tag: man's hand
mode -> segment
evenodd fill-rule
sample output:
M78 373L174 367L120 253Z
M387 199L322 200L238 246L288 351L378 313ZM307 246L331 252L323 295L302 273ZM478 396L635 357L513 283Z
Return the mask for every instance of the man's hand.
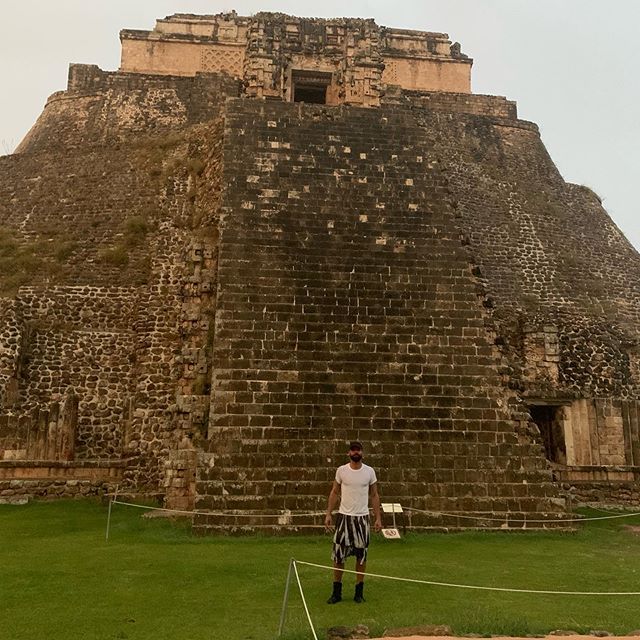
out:
M340 484L334 480L332 486L328 499L328 501L324 524L326 532L331 532L333 529L332 511L336 509L340 501L341 491Z
M369 495L375 516L374 529L376 532L380 532L382 530L382 526L381 503L378 491L378 486L377 482L369 486Z

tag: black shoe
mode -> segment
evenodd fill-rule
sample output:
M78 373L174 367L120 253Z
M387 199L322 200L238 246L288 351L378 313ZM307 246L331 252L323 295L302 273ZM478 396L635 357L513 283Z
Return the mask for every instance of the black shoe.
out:
M365 600L363 596L363 592L364 584L362 581L361 583L357 583L355 589L354 601L357 603L361 603L365 602Z
M333 590L332 594L328 600L327 599L327 604L336 604L342 600L342 582L333 582Z

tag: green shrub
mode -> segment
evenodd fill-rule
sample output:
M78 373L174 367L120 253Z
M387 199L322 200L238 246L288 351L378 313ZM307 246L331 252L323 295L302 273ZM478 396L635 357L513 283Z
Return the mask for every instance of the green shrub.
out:
M58 262L65 262L74 252L77 248L77 243L73 242L65 242L54 247L54 256Z
M200 176L204 170L205 164L201 158L197 157L187 158L185 166L190 175Z
M149 224L146 218L142 216L134 216L134 217L127 219L124 224L124 241L127 246L136 246L141 244L149 230Z
M122 267L126 266L129 262L129 256L126 247L118 244L117 246L103 250L100 254L100 259L105 263L113 266Z
M146 234L149 228L148 222L144 217L140 216L136 216L125 221L125 229L128 234L137 235L142 235Z
M10 275L4 275L0 280L0 296L5 297L15 295L20 287L28 284L29 278L29 274L25 273L15 273ZM2 265L0 262L0 269L2 269Z
M11 232L5 229L0 229L0 258L15 255L18 250L18 244Z

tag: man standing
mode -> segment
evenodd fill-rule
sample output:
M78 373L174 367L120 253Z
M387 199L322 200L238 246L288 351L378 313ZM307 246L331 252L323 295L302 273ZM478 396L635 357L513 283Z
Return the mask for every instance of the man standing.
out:
M377 478L374 470L362 462L363 448L360 442L354 441L350 443L348 454L350 461L337 469L334 482L329 497L324 526L330 531L332 524L331 513L340 502L339 511L336 520L332 557L334 570L333 592L327 604L334 604L342 600L342 577L346 558L353 555L356 559L356 584L354 601L358 603L364 602L363 592L366 563L370 534L369 511L369 498L375 515L375 531L382 529L380 500L377 487Z

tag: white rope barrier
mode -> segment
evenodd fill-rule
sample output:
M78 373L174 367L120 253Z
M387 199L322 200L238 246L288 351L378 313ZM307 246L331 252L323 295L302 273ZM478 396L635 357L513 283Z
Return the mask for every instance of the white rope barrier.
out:
M105 538L108 543L109 539L113 505L117 504L130 507L155 511L159 511L191 517L198 515L230 518L243 517L253 518L255 517L278 518L283 518L287 519L291 517L304 516L314 516L324 515L325 511L319 512L299 512L297 513L287 512L272 514L256 514L225 512L200 511L194 510L190 511L164 508L155 506L143 505L117 500L117 491L109 503Z
M509 516L478 516L438 511L424 510L411 507L403 507L404 510L428 515L484 521L503 522L513 526L531 524L583 523L582 522L630 518L640 516L640 512L608 515L604 516L550 519L514 519L509 522ZM117 500L117 492L109 505L116 504L142 509L158 511L183 515L191 517L197 515L222 517L251 518L255 517L274 518L289 518L311 516L325 516L326 511L304 512L291 512L285 511L278 513L237 513L226 511L179 510L147 505L143 505Z
M640 512L620 514L613 515L592 517L582 517L567 519L530 519L526 518L519 520L515 519L511 521L514 525L520 524L537 523L555 524L556 523L578 523L590 521L594 521L625 518L640 516ZM435 511L423 510L410 507L402 507L407 511L411 511L431 515L489 521L500 521L507 522L509 516L494 517L488 516L476 516Z
M293 560L292 564L295 575L298 585L300 593L301 598L304 606L305 611L314 639L314 640L318 640L318 638L311 619L306 601L303 590L299 575L297 569L297 564L295 560Z
M366 576L405 582L435 586L449 587L465 589L503 592L535 594L567 595L580 596L640 596L640 592L590 592L519 589L460 584L407 578L378 574L367 572ZM307 562L294 560L294 567L297 564L333 571L335 567ZM357 574L358 572L351 570L341 569L342 572Z
M210 516L237 517L275 517L279 518L288 517L311 516L316 516L325 515L325 511L311 512L285 512L271 514L255 513L238 513L218 511L179 510L147 505L143 505L116 500L112 500L112 503L136 508L180 514L191 516L197 515Z

